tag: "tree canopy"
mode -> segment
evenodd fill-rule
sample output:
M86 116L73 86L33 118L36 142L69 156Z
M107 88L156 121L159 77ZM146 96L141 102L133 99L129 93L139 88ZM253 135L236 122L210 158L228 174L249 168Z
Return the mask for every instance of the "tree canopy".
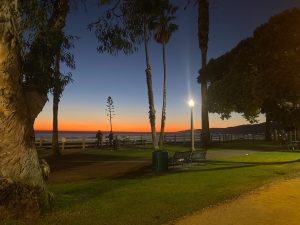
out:
M209 82L209 111L221 114L221 118L229 118L231 112L236 112L243 113L246 119L254 123L259 113L269 113L272 120L282 123L283 126L295 126L299 124L300 104L300 9L294 9L285 11L275 16L271 17L269 21L259 27L254 31L253 36L242 41L234 48L229 52L216 59L211 59L205 71Z
M53 86L53 81L54 65L56 53L60 51L62 44L66 50L70 45L71 36L67 38L61 29L65 24L65 18L69 10L69 5L68 1L56 1L54 2L50 0L29 0L27 1L21 1L19 8L22 20L19 24L19 28L17 32L21 35L19 35L18 43L21 47L21 59L23 80L25 85L36 88L41 92L47 93ZM68 53L64 53L62 59L67 65L73 67L74 63L73 56ZM63 16L63 20L59 18Z
M138 50L139 45L143 43L144 29L144 25L146 24L150 36L152 31L155 29L154 20L161 15L161 12L169 6L169 0L155 0L151 1L145 0L109 0L111 1L104 0L100 2L106 7L105 13L100 16L97 21L90 24L89 25L90 30L94 32L98 40L98 45L97 50L101 53L107 53L115 55L121 51L125 54L131 54Z

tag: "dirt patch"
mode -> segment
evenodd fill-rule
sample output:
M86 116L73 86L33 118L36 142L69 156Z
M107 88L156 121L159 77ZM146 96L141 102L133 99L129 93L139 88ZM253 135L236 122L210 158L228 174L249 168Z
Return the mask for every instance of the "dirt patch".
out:
M48 182L51 183L57 183L70 182L84 180L94 179L98 178L105 179L110 179L114 178L127 177L140 174L149 171L151 166L151 160L132 159L124 158L102 155L88 154L84 152L74 152L74 153L63 155L59 158L55 159L50 157L46 159L50 165L51 171Z
M235 200L228 202L219 205L204 209L192 215L190 215L169 224L184 225L199 225L197 224L206 225L251 225L255 224L264 225L300 225L300 178L293 178L295 179L285 180L267 185L253 192L243 196Z
M149 169L151 163L147 161L139 161L141 162L135 161L106 161L104 162L97 162L92 164L77 166L75 167L73 166L69 168L64 167L63 169L53 171L50 175L49 180L50 183L58 183L75 181L93 179L99 178L104 179L109 179L122 177L126 177L131 175L140 173Z

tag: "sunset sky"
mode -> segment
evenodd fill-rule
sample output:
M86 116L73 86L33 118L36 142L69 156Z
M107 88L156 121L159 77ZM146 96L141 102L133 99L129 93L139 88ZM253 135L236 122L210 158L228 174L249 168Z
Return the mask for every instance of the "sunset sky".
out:
M126 56L121 53L117 56L96 53L97 41L93 33L88 30L87 25L96 20L103 10L97 6L97 0L87 0L86 10L82 5L72 6L66 27L66 33L78 36L79 40L75 42L75 48L73 52L76 62L76 68L73 72L74 82L67 86L62 98L59 108L59 130L75 130L80 131L109 130L109 122L106 116L105 108L107 96L111 96L114 101L116 115L113 121L113 131L150 131L148 116L148 106L147 89L145 75L145 59L143 47L134 55ZM175 131L188 129L190 124L189 120L190 110L187 103L189 98L193 97L196 103L195 108L195 128L201 128L200 113L201 109L200 94L200 88L196 81L197 72L200 68L201 59L197 36L197 8L191 5L184 11L185 0L171 1L180 6L176 22L179 26L179 30L172 36L167 46L167 110L166 131ZM241 1L233 0L212 0L210 10L210 28L208 54L208 59L219 56L230 50L241 40L251 35L256 27L265 22L273 15L292 7L300 7L300 0L245 0ZM157 121L157 130L160 126L160 120L162 100L163 69L162 64L161 46L152 40L149 48L151 53L150 58L153 74L153 83ZM49 101L35 122L35 130L52 130L52 96L49 94ZM233 114L231 119L222 121L218 115L210 114L210 127L226 127L249 123L239 115ZM264 122L264 115L259 119ZM63 71L70 71L63 67Z

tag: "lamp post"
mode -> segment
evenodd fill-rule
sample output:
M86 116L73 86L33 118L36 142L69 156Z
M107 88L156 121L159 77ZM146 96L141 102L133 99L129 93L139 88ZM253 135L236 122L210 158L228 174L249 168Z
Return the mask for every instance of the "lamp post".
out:
M195 104L193 99L190 99L189 101L189 105L191 109L191 150L193 151L195 150L194 143L194 131L193 116L193 109Z

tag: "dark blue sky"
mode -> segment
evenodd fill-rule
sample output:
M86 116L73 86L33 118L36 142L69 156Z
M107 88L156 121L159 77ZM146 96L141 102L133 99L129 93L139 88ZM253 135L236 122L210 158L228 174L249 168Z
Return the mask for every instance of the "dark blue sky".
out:
M97 41L93 33L87 29L87 25L97 19L102 10L97 5L97 0L86 0L87 10L77 4L77 10L73 7L67 21L66 33L80 37L73 52L76 60L76 70L72 71L74 82L67 87L60 106L60 129L91 130L99 129L108 130L109 125L105 115L105 103L108 96L112 96L114 101L117 115L114 121L116 130L127 131L150 130L148 119L148 107L147 90L145 76L145 62L144 49L142 48L134 55L126 56L121 53L117 56L112 56L105 54L100 54L96 52ZM200 127L200 87L196 82L197 72L200 67L201 59L197 36L197 7L191 5L184 11L185 0L174 0L173 3L180 6L176 22L179 26L179 30L173 35L167 46L167 126L167 130L178 130L187 129L189 125L188 119L189 111L187 103L190 96L195 99L196 127ZM271 16L291 7L300 7L300 1L293 0L212 0L210 10L210 31L209 36L208 59L219 56L233 48L239 41L247 37L251 36L256 27L267 21ZM157 124L159 125L162 101L162 90L163 72L161 50L160 45L152 41L150 45L150 59L153 71L153 82L157 115ZM224 122L215 115L210 114L211 127L223 127L240 124L247 123L241 116L234 114L230 120ZM36 124L36 128L51 129L52 113L51 115L51 100L40 115Z

